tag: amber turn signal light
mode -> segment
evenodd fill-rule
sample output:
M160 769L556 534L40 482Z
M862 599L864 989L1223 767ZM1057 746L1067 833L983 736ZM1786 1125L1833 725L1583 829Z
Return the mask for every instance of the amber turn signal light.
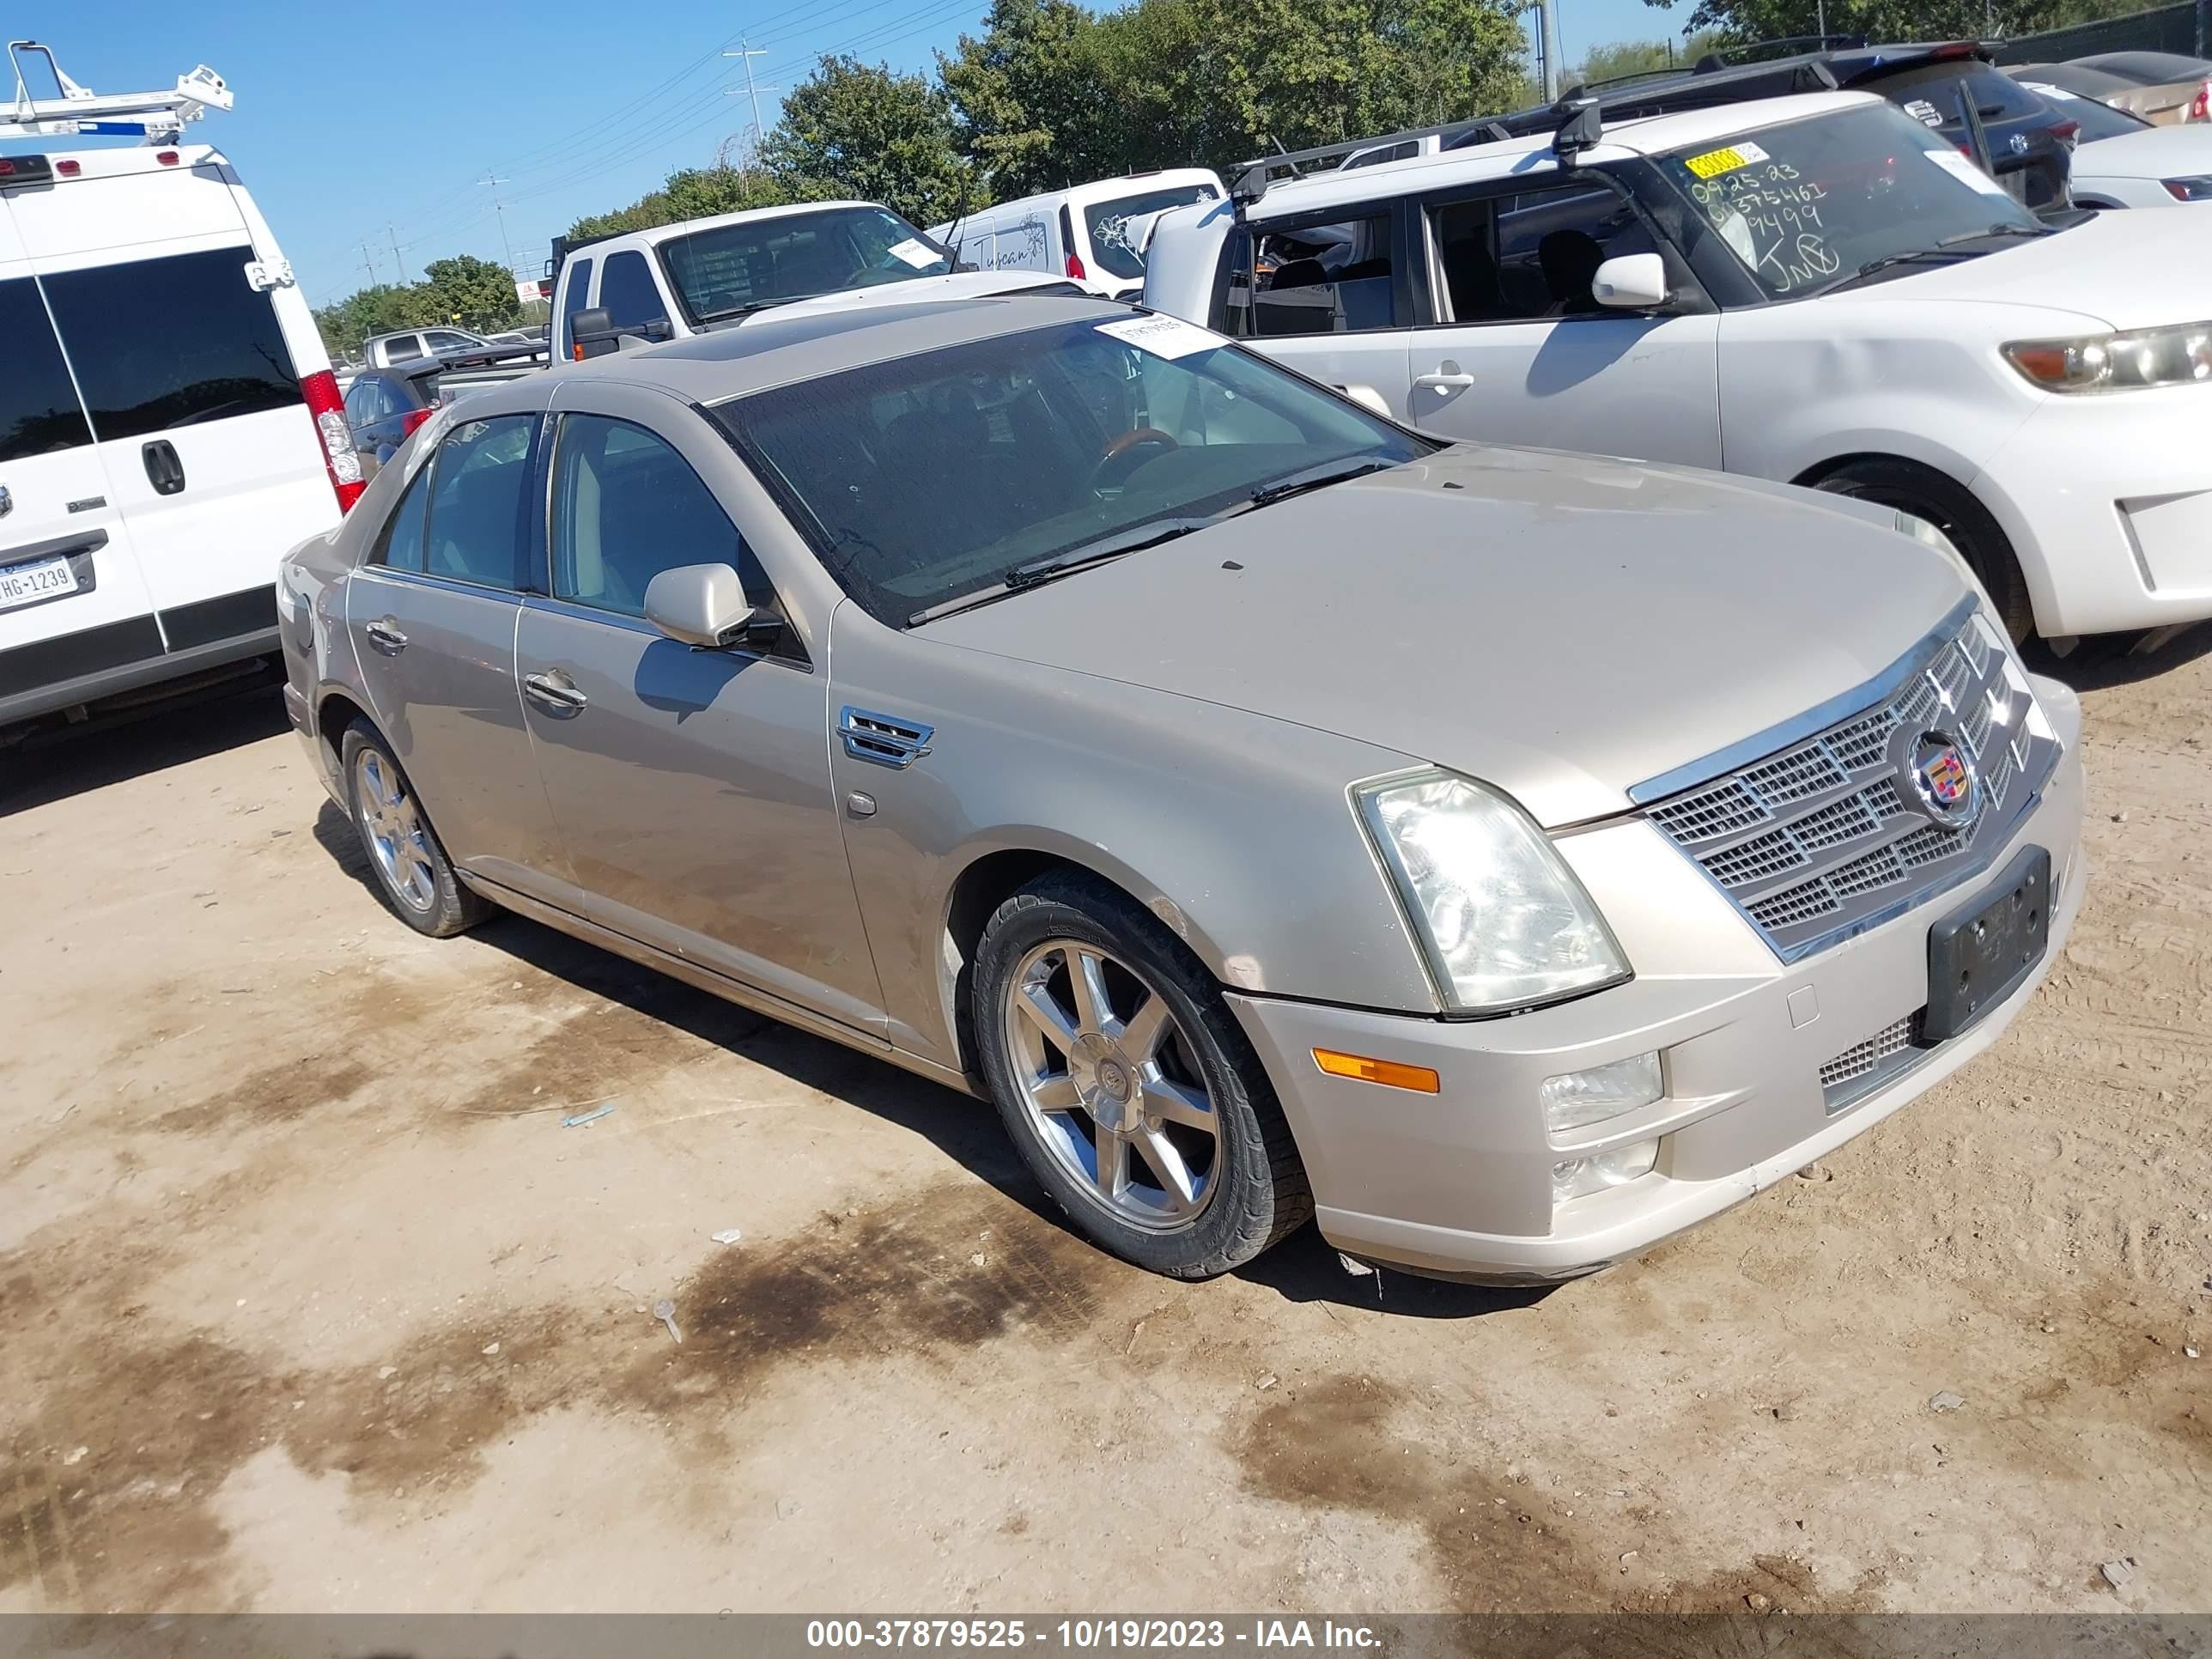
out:
M1440 1075L1431 1068L1328 1049L1315 1048L1311 1051L1316 1062L1322 1073L1418 1092L1434 1094L1440 1092Z

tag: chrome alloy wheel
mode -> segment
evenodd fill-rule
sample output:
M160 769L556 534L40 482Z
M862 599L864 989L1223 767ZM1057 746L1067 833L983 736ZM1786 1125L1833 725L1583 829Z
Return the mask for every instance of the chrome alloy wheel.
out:
M1094 945L1054 939L1030 951L1010 981L1001 1018L1015 1086L1040 1140L1090 1200L1120 1221L1150 1231L1168 1232L1188 1226L1214 1195L1219 1148L1217 1117L1192 1048L1163 995L1135 970Z
M388 890L410 909L428 914L437 902L436 878L423 823L402 779L387 758L374 748L364 748L355 764L355 800L361 827Z

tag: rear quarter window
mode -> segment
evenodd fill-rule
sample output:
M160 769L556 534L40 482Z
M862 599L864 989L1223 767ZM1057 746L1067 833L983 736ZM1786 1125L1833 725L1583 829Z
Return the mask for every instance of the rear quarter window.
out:
M0 462L10 462L86 445L92 438L35 283L28 277L0 282Z
M252 252L242 246L179 256L100 266L50 275L41 279L94 428L101 441L125 439L304 403L298 377L268 295L250 287L243 270Z

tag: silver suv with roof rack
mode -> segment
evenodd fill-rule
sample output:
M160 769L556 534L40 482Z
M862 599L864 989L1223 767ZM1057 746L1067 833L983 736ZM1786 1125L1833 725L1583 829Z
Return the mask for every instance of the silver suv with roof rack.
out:
M1553 131L1501 137L1384 164L1274 179L1301 160L1282 157L1241 179L1228 203L1163 215L1150 243L1147 306L1219 329L1412 425L1447 437L1549 446L1726 471L1869 498L1937 525L1971 562L2014 640L2188 624L2212 615L2212 462L2200 440L2212 410L2212 320L2191 214L2103 214L2046 225L1935 131L1872 94L1825 91L1607 123L1601 103L1570 110Z

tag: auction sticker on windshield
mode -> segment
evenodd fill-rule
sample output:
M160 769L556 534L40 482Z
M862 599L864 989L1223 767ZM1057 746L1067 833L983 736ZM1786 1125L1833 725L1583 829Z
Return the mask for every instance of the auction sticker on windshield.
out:
M1950 150L1928 150L1923 152L1929 161L1963 183L1983 193L2010 199L2002 185L1966 157Z
M942 256L918 240L910 238L891 246L888 251L890 255L918 269L937 263Z
M0 611L76 592L78 585L75 573L67 557L60 556L0 567Z
M1769 160L1769 154L1754 143L1741 141L1735 144L1686 159L1684 164L1697 179L1705 179Z
M1203 328L1171 317L1156 314L1099 325L1097 331L1163 358L1170 360L1228 343L1225 338Z

